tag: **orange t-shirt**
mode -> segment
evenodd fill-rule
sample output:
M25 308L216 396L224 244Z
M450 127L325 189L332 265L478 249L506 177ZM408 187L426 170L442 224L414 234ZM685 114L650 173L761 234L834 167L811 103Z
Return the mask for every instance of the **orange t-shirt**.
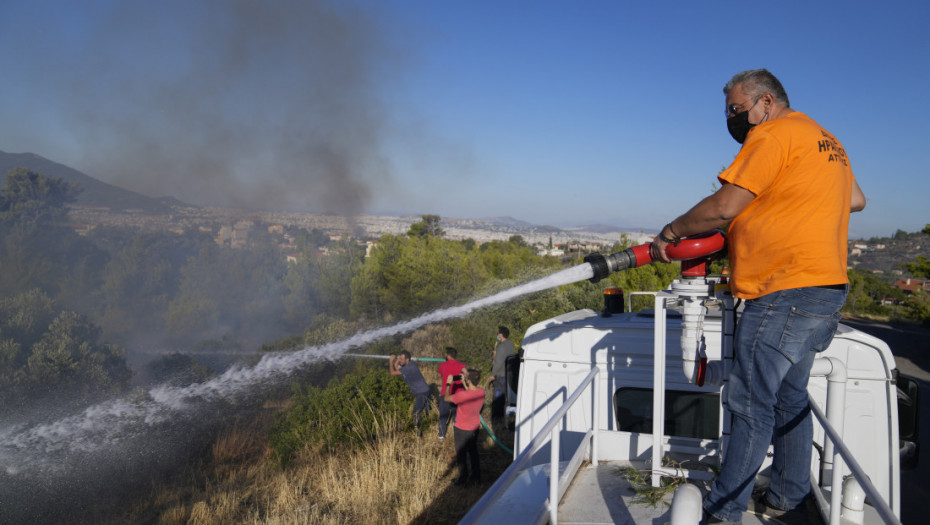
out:
M728 232L732 293L742 299L752 299L781 290L810 286L848 283L846 271L848 227L852 187L854 179L845 150L835 138L802 112L791 112L786 116L763 123L752 129L735 160L718 178L723 183L732 183L752 192L757 197L731 222Z

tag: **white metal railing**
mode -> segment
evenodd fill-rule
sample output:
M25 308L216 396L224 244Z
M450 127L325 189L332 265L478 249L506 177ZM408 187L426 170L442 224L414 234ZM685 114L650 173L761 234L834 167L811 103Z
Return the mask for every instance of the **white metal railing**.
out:
M654 296L659 292L655 291L632 291L626 293L625 302L626 312L632 312L632 296Z
M826 459L832 460L833 465L829 525L839 525L841 518L841 506L843 461L849 467L854 477L864 492L870 499L875 509L886 524L902 525L900 521L872 483L865 472L855 459L828 417L821 410L812 397L808 400L812 411L816 417L833 446L832 455ZM819 492L815 490L818 497L822 497ZM842 458L842 462L838 461L838 457Z
M549 494L548 501L549 523L554 525L558 523L558 506L562 489L562 479L559 475L560 445L560 421L582 395L585 389L592 385L600 370L595 365L575 390L535 436L506 470L462 519L459 524L480 524L485 514L527 466L533 455L549 438L550 446ZM584 438L572 454L573 458L581 451L589 437L591 440L591 463L596 466L598 462L597 455L599 400L596 389L592 387L592 414L591 423Z

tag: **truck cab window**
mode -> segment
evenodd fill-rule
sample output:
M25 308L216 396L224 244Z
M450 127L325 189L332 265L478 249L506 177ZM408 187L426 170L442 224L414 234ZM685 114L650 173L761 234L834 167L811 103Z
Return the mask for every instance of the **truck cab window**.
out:
M705 439L716 439L719 435L719 393L714 393L667 390L665 402L665 435ZM614 405L618 428L622 431L645 433L652 433L653 389L624 387L617 390L614 395Z

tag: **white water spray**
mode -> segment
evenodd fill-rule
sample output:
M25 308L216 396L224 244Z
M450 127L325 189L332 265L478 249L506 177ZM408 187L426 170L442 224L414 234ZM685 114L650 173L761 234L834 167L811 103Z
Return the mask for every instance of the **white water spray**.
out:
M0 429L0 464L8 476L53 472L61 466L55 459L56 454L101 452L129 438L143 435L152 427L188 416L205 403L213 401L234 401L236 395L283 378L301 366L322 360L335 360L347 351L389 336L409 332L427 324L464 316L480 308L505 302L527 294L588 279L593 276L592 265L585 263L466 304L439 310L391 326L358 333L343 341L307 348L291 353L267 354L251 368L236 367L209 381L182 387L159 386L149 389L147 399L137 400L126 398L102 403L88 408L80 414L49 423L27 426L21 425Z

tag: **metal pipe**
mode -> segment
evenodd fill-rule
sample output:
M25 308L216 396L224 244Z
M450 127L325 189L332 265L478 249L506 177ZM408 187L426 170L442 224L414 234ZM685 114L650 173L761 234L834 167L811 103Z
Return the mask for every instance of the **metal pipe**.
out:
M842 511L841 515L843 519L855 524L860 525L864 523L864 510L866 494L858 482L853 475L848 475L843 483Z
M700 489L696 486L690 483L684 483L675 490L671 506L669 525L697 525L701 520L703 515L702 496Z
M706 309L701 299L691 297L681 299L682 327L680 339L683 372L690 384L703 384L703 377L699 377L700 368L699 363L699 353L701 346L703 330L703 321Z
M828 382L826 414L827 418L838 427L838 435L842 439L845 416L845 400L847 377L846 368L843 362L835 358L828 357L815 359L809 374L813 377L825 376ZM838 465L834 464L835 450L834 440L828 439L824 446L824 452L822 460L822 470L832 472L830 486L838 488L841 478L842 464Z

